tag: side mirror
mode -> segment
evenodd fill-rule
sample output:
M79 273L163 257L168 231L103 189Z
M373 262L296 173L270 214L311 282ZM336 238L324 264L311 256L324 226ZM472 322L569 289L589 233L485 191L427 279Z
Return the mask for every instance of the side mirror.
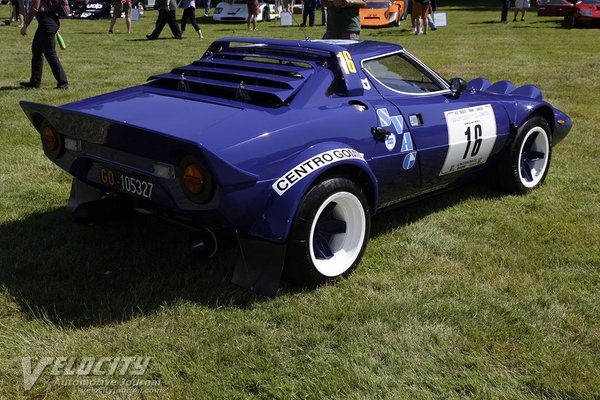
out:
M454 97L459 97L462 92L466 90L467 86L466 82L463 79L459 78L452 78L449 83L451 92Z

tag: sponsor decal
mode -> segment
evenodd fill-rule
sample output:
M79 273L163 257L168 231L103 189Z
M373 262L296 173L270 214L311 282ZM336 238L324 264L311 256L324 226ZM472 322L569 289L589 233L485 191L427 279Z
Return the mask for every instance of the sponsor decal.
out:
M413 149L413 144L411 136L409 132L405 132L403 135L403 139L401 151L402 152L412 151Z
M385 145L388 150L391 151L395 148L396 142L396 137L394 133L390 133L390 134L386 136L385 141Z
M386 108L376 109L379 120L380 126L385 127L393 125L398 135L402 137L402 141L400 153L408 152L403 161L403 168L406 170L411 169L415 164L417 152L414 150L414 146L411 135L409 131L404 132L404 123L402 115L390 116L388 111ZM390 133L385 140L385 145L388 150L391 151L395 148L397 139L395 133Z
M286 172L283 176L276 180L272 187L280 196L282 195L305 177L322 168L336 162L344 160L355 159L364 161L364 154L349 148L342 148L327 151L316 155L308 159Z
M362 85L365 90L371 90L371 86L369 81L366 77L365 79L361 79L361 81Z
M416 151L412 151L405 156L403 163L403 167L406 171L410 169L414 166L416 159L417 152Z
M382 127L387 127L393 125L395 129L397 134L400 135L403 133L403 120L402 115L390 116L388 110L384 108L378 109L376 111L379 118L379 122Z
M382 127L387 127L387 126L391 125L391 119L387 110L388 109L383 108L381 109L377 109L376 112L379 118L379 122Z
M497 132L495 116L491 104L487 104L460 109L445 112L445 116L448 130L448 152L443 166L440 175L443 175L459 171L485 163L490 155L496 140Z

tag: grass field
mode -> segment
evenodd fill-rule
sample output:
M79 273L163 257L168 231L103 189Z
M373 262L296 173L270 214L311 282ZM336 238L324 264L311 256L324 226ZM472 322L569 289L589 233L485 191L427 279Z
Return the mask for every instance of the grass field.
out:
M485 181L375 217L370 244L358 269L345 281L301 293L285 285L275 300L258 297L229 283L238 250L225 250L210 260L184 256L187 233L159 219L139 217L88 226L75 224L65 212L71 179L45 159L37 136L17 103L22 99L58 105L144 82L146 77L198 59L212 40L231 35L303 39L302 29L262 22L256 32L247 32L244 25L218 25L199 17L205 39L200 41L190 27L183 41L172 40L167 28L160 41L146 42L157 14L150 10L126 35L124 20L118 20L115 35L107 35L108 21L64 21L62 31L68 47L59 53L70 80L69 92L52 90L55 83L46 64L42 90L20 91L18 83L29 78L31 40L37 23L24 38L15 26L0 26L0 324L0 399L76 399L101 397L84 388L59 384L48 368L30 390L24 389L22 357L32 357L34 366L42 357L151 357L147 372L140 378L159 382L158 392L122 393L115 397L203 399L292 399L533 398L600 399L600 95L598 30L563 30L560 19L538 19L532 11L524 23L499 24L499 1L442 1L450 26L417 38L407 27L363 31L361 38L399 43L446 77L509 79L518 85L532 83L541 87L546 99L572 117L576 126L554 152L549 175L542 189L528 196L507 196L490 189ZM320 26L306 30L312 38L320 38L325 30ZM9 17L9 6L0 6L0 20ZM135 388L129 383L116 388Z

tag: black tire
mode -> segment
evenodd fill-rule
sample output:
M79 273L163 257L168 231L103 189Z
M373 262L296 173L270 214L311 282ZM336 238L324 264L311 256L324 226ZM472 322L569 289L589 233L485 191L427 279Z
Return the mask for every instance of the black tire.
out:
M497 170L499 181L502 187L510 193L525 194L537 189L545 181L550 165L552 150L552 139L548 122L542 117L536 114L530 118L519 128L510 148L503 161L499 163Z
M312 187L304 196L297 211L291 230L286 259L285 278L293 282L311 286L336 280L347 275L354 269L361 259L369 239L370 225L370 210L365 196L362 190L355 182L343 177L332 177L324 180Z
M267 4L264 9L262 15L263 13L263 21L267 22L271 20L270 16L269 5Z

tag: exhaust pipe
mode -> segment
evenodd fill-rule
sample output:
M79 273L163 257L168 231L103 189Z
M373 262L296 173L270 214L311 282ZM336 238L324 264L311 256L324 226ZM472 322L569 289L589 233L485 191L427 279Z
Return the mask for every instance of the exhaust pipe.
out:
M218 248L218 242L215 234L210 229L203 227L196 232L190 235L190 237L186 254L190 256L205 254L211 259L216 253Z

